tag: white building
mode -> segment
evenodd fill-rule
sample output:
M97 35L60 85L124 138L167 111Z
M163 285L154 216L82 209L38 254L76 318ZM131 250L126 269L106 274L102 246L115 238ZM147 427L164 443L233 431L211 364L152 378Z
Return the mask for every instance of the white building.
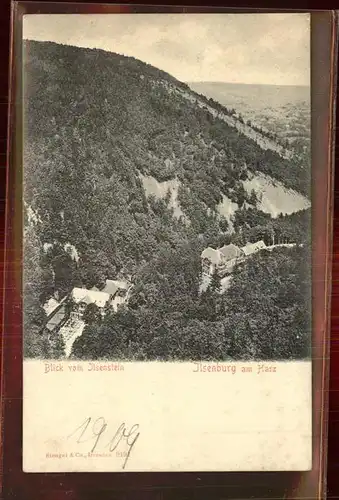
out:
M43 307L47 316L49 316L59 305L59 301L55 299L57 298L51 297L46 302Z
M131 286L128 282L120 280L106 280L106 284L102 291L108 294L110 298L109 299L109 304L113 307L114 311L118 310L119 305L126 303L128 299L129 293Z
M247 244L243 247L241 249L246 256L258 252L258 251L263 249L266 248L266 243L265 245L264 241L260 240L260 241L253 243L249 243Z
M206 248L201 255L203 269L203 273L211 276L217 268L221 271L230 271L234 266L238 259L242 257L243 253L240 248L233 244L228 244L230 245L225 245L219 249L214 249L211 247Z
M212 248L213 247L206 247L208 248L204 249L201 255L203 270L204 274L212 275L216 268L220 265L222 258L220 251Z
M72 311L71 315L74 317L81 318L88 304L93 304L97 305L102 313L104 308L109 302L110 298L109 294L101 291L93 290L89 290L85 288L73 288L71 295L73 302L77 307Z

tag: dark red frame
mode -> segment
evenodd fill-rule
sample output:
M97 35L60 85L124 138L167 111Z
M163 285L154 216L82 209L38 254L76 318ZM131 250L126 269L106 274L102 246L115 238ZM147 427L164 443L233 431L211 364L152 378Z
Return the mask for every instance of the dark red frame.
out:
M333 106L329 101L329 96L334 94L334 63L336 22L331 21L327 13L316 13L317 21L313 21L312 58L318 70L313 71L312 85L319 90L313 97L313 113L312 122L313 132L317 140L313 149L313 161L317 166L313 173L313 204L314 244L313 285L315 305L314 331L318 332L314 337L314 425L317 430L314 434L314 466L311 472L297 473L158 473L26 474L22 472L21 461L22 414L22 379L21 264L22 260L21 245L22 234L21 217L21 148L20 79L20 16L25 12L64 12L102 13L107 12L133 12L141 8L129 5L63 4L28 3L16 4L12 46L12 60L19 63L12 65L11 114L9 132L11 138L7 190L7 211L6 224L7 246L5 263L6 283L4 314L2 399L3 447L4 466L3 473L3 498L11 497L23 499L56 498L60 499L115 498L198 498L259 498L323 498L327 424L326 420L329 344L328 338L332 235L331 228L333 168L329 168L333 153L333 141L331 124L333 119ZM183 7L171 7L170 11L183 12ZM159 6L146 7L150 11L159 11ZM167 11L169 7L161 7L161 11ZM184 8L190 11L195 8Z

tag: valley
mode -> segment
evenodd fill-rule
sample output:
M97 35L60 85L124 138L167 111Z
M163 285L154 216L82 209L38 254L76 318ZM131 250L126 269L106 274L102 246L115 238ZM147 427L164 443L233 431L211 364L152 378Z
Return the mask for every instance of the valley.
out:
M241 84L216 82L188 82L189 86L198 93L214 99L230 109L234 109L241 114L245 122L250 121L254 124L274 134L283 141L288 141L291 147L298 145L309 146L310 140L310 87L303 87Z

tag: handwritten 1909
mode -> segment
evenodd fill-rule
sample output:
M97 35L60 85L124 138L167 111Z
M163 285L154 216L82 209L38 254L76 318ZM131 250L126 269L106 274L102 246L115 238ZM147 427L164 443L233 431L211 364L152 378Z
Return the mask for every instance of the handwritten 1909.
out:
M102 445L111 452L115 451L119 445L127 444L127 452L123 454L125 460L123 461L122 469L125 469L126 465L131 454L132 450L138 439L140 434L139 429L139 424L134 424L128 429L125 423L121 423L117 429L114 432L113 436L107 441L104 440L110 433L108 428L108 424L103 417L99 417L94 420L92 417L87 417L81 425L76 428L67 438L68 439L76 436L76 443L80 444L86 442L92 443L90 452L92 453L96 450L98 446Z

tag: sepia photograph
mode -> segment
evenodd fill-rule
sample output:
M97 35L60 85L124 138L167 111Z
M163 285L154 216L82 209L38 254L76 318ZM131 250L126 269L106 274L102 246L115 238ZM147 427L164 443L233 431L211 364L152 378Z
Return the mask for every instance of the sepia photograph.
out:
M112 15L27 15L23 25L24 142L23 146L24 254L23 298L24 302L24 355L25 359L101 361L179 361L206 362L311 360L311 222L310 21L309 14L116 14Z
M32 472L308 471L312 468L312 357L311 208L311 161L310 14L147 13L101 14L28 14L23 17L22 58L23 138L23 471Z

